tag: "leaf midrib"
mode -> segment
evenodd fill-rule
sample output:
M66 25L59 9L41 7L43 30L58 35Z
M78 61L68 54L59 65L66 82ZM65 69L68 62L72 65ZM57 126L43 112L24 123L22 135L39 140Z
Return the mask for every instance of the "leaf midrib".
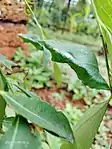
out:
M13 149L15 142L16 144L15 139L16 141L17 132L19 125L19 120L20 122L19 118L19 116L17 119L16 126L14 130L14 131L10 144L9 149Z

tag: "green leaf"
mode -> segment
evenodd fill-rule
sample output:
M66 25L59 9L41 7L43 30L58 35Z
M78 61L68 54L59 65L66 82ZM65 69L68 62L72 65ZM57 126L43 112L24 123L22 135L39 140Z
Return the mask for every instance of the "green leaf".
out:
M3 127L4 125L3 131L5 132L12 127L12 125L15 119L15 117L5 117L3 121Z
M51 149L60 149L60 145L61 145L60 139L46 132L46 137L48 142Z
M92 143L97 132L101 122L102 122L103 118L107 108L108 104L109 100L105 101L96 105L92 106L82 117L76 125L74 129L74 134L76 142L77 148L78 149L90 149Z
M22 37L25 42L29 42L33 44L34 46L40 50L44 50L43 46L51 52L52 57L52 61L62 63L66 63L76 72L79 79L86 85L87 85L92 88L101 89L109 89L109 87L108 85L101 75L100 75L97 61L95 56L93 52L89 49L86 47L82 45L65 43L56 42L48 40L44 40L44 41L38 39L40 38L36 37L35 38L30 35L26 35L28 34L24 35L20 35L20 37Z
M0 149L27 149L25 148L30 149L42 149L41 144L40 136L38 132L36 132L33 134L32 135L30 129L29 125L25 119L21 117L17 116L17 117L11 128L6 132L4 136L3 135L0 141Z
M92 88L101 89L109 89L108 85L107 84L100 74L99 71L98 64L95 56L93 52L89 49L86 47L81 45L77 45L77 43L74 47L74 44L70 44L70 45L63 43L57 43L49 41L45 43L46 48L49 49L52 54L52 60L58 62L64 63L68 63L72 69L76 72L79 79L86 85L87 85Z
M2 124L5 113L6 103L2 96L0 96L0 130L2 128ZM1 70L0 71L0 90L7 91L8 91L8 84L6 79Z
M8 88L8 83L6 78L0 69L0 90L8 91L9 87Z
M2 96L0 96L0 129L1 131L3 119L5 114L6 103Z
M22 38L24 41L25 42L26 42L30 43L36 47L36 49L43 50L43 52L45 47L43 47L38 41L41 39L39 37L35 35L25 34L18 34L18 36Z
M112 2L110 1L106 2L108 1L102 0L91 0L96 16L97 20L99 23L100 28L102 31L102 33L106 41L108 48L109 55L111 59L111 64L112 62L112 50L111 52L112 48L112 16L111 18L112 10Z
M6 67L11 70L11 67L16 65L16 64L6 58L5 56L1 55L0 56L0 63Z
M52 133L56 135L66 139L71 142L74 142L74 139L72 131L69 123L67 119L63 113L55 110L55 108L54 108L47 103L42 101L35 95L31 93L31 97L28 97L23 94L21 94L15 95L4 92L1 91L0 93L9 105L10 104L15 110L15 111L32 122L40 126L41 127L46 129L47 131Z
M112 12L112 2L110 1L107 2L106 0L91 0L93 4L94 8L96 8L95 12L96 10L99 18L99 20L100 18L102 22L100 22L103 26L103 22L109 30L112 31L112 16L111 18Z
M60 149L77 149L76 144L66 143L64 143L62 144Z
M45 142L42 142L42 145L43 149L50 149L49 145Z
M56 81L59 86L61 85L62 81L62 74L60 69L57 63L55 63L53 64L54 70L54 76Z

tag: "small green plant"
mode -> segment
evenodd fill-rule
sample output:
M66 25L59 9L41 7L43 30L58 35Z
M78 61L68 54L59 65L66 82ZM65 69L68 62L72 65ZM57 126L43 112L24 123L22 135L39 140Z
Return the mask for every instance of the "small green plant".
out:
M74 107L69 103L66 104L65 112L67 117L72 125L75 125L80 118L82 115L83 117L83 111L81 111L81 110Z
M72 95L73 100L84 100L85 104L90 105L96 103L100 101L102 101L102 97L104 99L106 98L104 93L105 92L94 89L91 89L88 87L84 85L83 85L81 81L77 80L77 81L74 82L74 81L69 82L68 85L68 91L74 92L73 93L73 97Z
M25 56L21 49L18 49L15 55L14 56L14 61L18 62L19 67L20 67L18 71L19 72L14 73L10 75L10 80L12 77L13 81L14 79L20 83L20 81L22 85L23 83L23 87L27 89L29 89L33 88L37 89L45 87L52 87L52 83L50 81L52 78L52 69L49 69L47 64L46 67L44 67L43 62L43 55L40 53L36 51L32 51L30 54L30 56L26 57Z

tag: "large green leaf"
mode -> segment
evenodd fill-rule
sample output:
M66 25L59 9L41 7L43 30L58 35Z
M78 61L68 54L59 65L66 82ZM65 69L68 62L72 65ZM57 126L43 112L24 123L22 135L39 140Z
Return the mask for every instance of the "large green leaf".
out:
M50 132L59 136L66 139L71 142L74 142L74 139L72 131L69 123L67 119L63 113L55 110L55 108L54 108L47 103L40 100L36 95L30 93L31 97L29 97L23 94L19 94L15 95L4 92L1 91L0 93L9 105L10 104L15 110L15 111L32 122L39 125L40 127L44 128Z
M109 89L109 87L106 82L101 75L100 75L97 61L95 56L93 52L85 46L76 44L72 44L56 42L48 40L44 40L44 41L39 40L39 38L33 37L29 35L20 35L18 36L22 37L25 42L29 42L33 44L34 46L40 50L44 50L43 46L51 52L52 58L53 61L61 63L65 63L69 64L70 67L76 72L79 79L86 85L87 85L92 88L101 89Z
M40 136L38 132L36 132L33 134L31 134L31 131L29 125L25 119L21 117L18 116L10 129L6 132L4 136L3 135L0 141L0 149L27 149L25 148L30 149L42 149L41 145L41 141Z
M61 149L90 149L91 146L95 136L97 132L104 115L106 111L108 104L109 100L105 101L96 105L92 106L82 117L77 123L75 127L74 128L74 134L76 142L73 144L67 142L62 144Z
M74 129L74 134L76 142L77 148L78 149L90 149L92 143L97 132L104 115L106 111L108 104L109 101L105 101L103 102L98 104L91 107L83 116L76 125Z

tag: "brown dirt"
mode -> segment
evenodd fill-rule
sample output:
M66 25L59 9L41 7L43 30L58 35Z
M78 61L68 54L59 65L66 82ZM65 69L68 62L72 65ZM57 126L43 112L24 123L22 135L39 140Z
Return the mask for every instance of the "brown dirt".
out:
M25 33L26 31L26 25L27 17L25 13L25 5L23 0L22 1L14 0L0 0L0 54L4 54L5 55L9 58L11 58L15 52L18 47L21 47L25 52L25 54L28 54L27 48L27 44L23 43L23 42L17 35L20 33Z
M25 5L23 0L22 1L18 0L20 1L16 0L0 0L0 20L5 21L7 20L13 22L18 22L25 21L27 20L25 12Z
M26 31L26 26L22 24L5 23L0 23L0 47L7 47L7 46L11 47L15 47L15 48L21 45L23 45L23 43L21 39L16 35L20 33L25 33Z
M55 85L54 83L52 88L46 88L35 90L37 89L32 89L33 93L34 92L41 97L42 100L46 101L52 105L53 106L57 108L58 109L64 110L66 106L67 101L68 102L71 102L73 106L74 106L82 110L86 104L83 99L76 100L72 100L72 95L74 95L70 92L68 92L67 93L66 88L62 88L64 89L58 87L56 84ZM55 98L53 95L53 93L60 93L58 94L62 93L64 94L64 98L62 99Z
M23 42L18 36L19 33L25 33L26 31L26 26L24 24L20 24L6 23L0 23L0 54L4 54L5 55L9 58L11 58L15 52L17 47L21 47L25 52L26 54L28 53L27 48L27 44L23 43Z
M16 51L16 48L10 47L4 47L0 48L0 54L5 55L8 59L12 59L12 58ZM29 55L28 51L26 50L24 50L25 55Z

